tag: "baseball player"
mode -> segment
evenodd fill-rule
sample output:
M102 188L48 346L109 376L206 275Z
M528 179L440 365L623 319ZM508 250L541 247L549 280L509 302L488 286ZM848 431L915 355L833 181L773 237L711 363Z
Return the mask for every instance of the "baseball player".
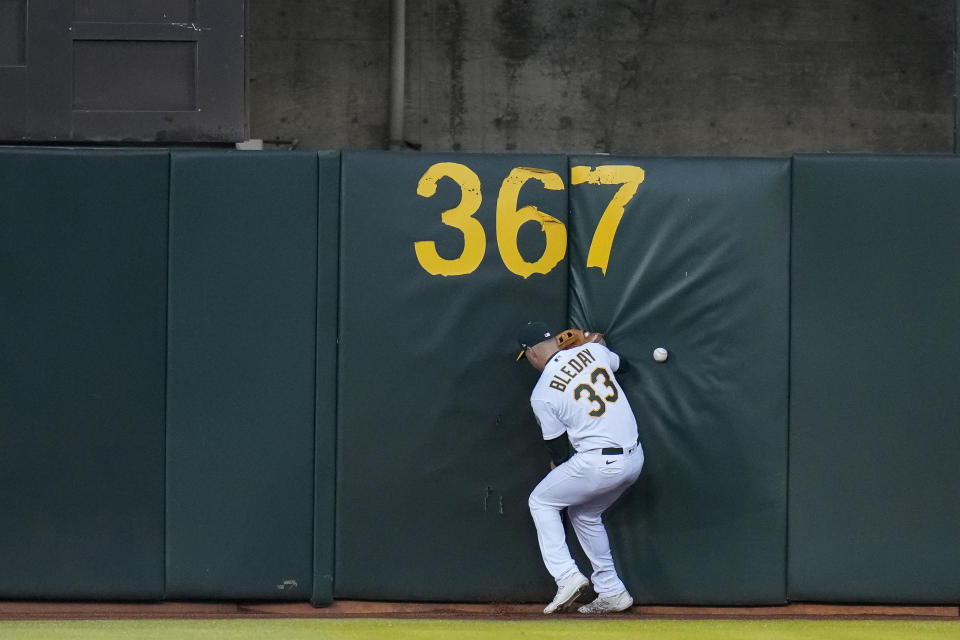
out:
M634 603L615 569L607 534L601 518L602 514L639 476L644 462L636 421L627 399L614 374L620 367L620 357L607 348L601 334L579 332L581 339L570 346L561 343L547 325L541 322L529 322L522 328L518 337L522 350L518 360L524 356L541 374L529 400L550 452L552 469L530 494L529 503L544 564L557 583L558 593L544 610L545 614L566 610L587 587L589 581L579 570L567 546L561 513L565 507L579 541L593 568L591 579L598 597L592 602L579 608L578 612L594 614L624 611ZM574 451L568 459L568 440ZM568 330L561 335L573 334L578 330Z

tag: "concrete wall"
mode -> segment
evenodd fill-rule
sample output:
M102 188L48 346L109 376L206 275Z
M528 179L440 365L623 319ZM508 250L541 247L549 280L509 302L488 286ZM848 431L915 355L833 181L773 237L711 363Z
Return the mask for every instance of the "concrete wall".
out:
M423 151L617 153L704 155L781 155L797 152L952 152L954 118L954 0L918 0L908 3L877 3L870 0L677 0L669 3L652 0L407 0L406 141ZM390 0L251 0L249 53L251 137L296 142L300 148L378 149L387 140Z

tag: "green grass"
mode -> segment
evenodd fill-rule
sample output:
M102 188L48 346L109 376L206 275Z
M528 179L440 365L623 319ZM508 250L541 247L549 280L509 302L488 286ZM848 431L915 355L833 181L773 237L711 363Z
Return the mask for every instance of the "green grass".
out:
M103 640L247 640L375 640L440 639L495 640L512 637L527 640L596 640L607 639L694 640L812 640L824 639L853 640L927 640L960 639L960 621L771 620L750 621L732 620L568 620L558 618L544 621L516 621L356 619L153 620L99 621L0 621L0 638L7 640L62 639Z

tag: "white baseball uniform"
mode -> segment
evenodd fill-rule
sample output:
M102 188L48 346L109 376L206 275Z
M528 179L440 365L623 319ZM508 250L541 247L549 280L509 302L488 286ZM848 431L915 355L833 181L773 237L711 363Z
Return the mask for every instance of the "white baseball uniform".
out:
M620 364L620 356L598 343L589 343L578 347L559 351L547 362L531 395L531 406L547 441L567 433L576 454L546 475L529 496L529 504L545 566L558 584L577 568L567 545L560 511L565 508L581 545L593 567L592 582L598 596L612 596L626 590L615 569L608 538L600 515L639 477L644 461L644 454L638 439L637 423L627 399L614 375Z

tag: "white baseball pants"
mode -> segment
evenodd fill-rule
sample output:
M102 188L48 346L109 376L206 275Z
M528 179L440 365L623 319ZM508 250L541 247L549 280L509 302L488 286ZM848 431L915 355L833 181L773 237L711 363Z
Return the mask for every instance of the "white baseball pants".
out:
M578 453L544 477L531 494L528 502L537 531L539 544L544 563L548 571L558 583L577 568L567 545L560 510L566 509L578 539L593 568L591 579L594 589L599 596L609 596L621 593L626 588L615 570L608 537L601 518L603 512L635 482L644 464L644 455L641 445L637 445L619 455L603 455L598 451Z

